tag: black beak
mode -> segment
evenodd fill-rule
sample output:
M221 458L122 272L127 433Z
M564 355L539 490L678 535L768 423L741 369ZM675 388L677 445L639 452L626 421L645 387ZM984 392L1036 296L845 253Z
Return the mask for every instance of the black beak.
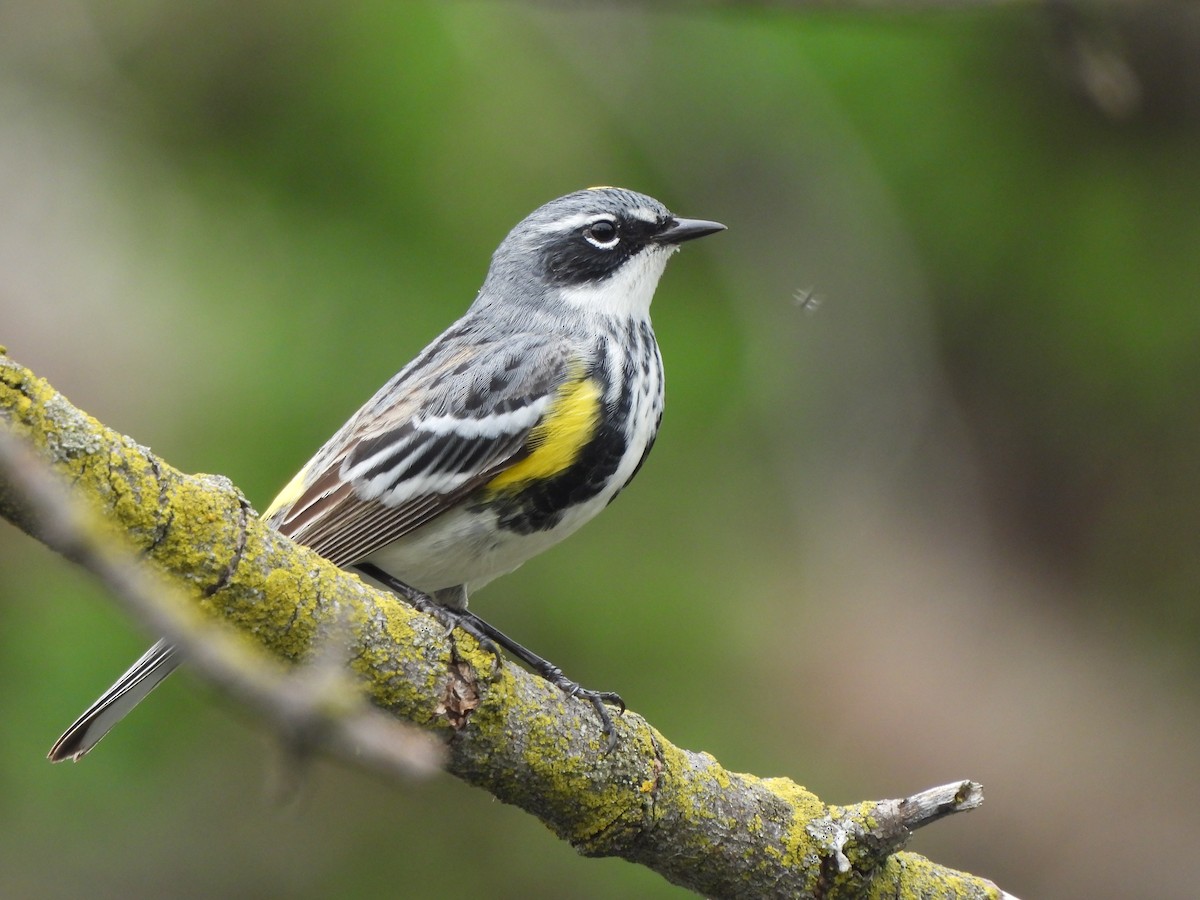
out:
M716 222L696 219L675 218L671 220L670 224L656 235L653 240L658 243L675 245L727 229L724 225Z

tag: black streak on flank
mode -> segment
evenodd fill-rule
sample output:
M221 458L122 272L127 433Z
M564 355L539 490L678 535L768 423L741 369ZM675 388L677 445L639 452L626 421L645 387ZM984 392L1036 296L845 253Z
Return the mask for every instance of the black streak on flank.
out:
M520 488L514 493L493 497L488 505L496 511L500 527L522 534L528 534L551 529L559 523L567 509L594 497L602 491L617 469L626 451L627 443L624 424L633 400L627 379L614 407L605 411L600 427L572 465L557 475L545 481ZM611 379L604 354L599 354L599 360L587 371L587 376L596 380L604 393ZM476 510L483 505L477 501Z

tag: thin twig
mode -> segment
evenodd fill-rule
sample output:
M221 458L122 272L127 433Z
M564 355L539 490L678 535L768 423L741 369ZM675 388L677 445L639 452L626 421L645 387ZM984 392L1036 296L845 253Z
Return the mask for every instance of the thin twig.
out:
M332 654L320 655L314 663L289 669L226 626L200 617L175 585L154 574L110 534L12 433L0 428L0 480L8 495L36 519L39 535L46 544L94 574L135 616L153 631L166 637L208 681L264 717L289 744L302 748L311 745L364 768L392 776L427 775L438 769L445 752L431 737L372 708L346 674L345 665Z

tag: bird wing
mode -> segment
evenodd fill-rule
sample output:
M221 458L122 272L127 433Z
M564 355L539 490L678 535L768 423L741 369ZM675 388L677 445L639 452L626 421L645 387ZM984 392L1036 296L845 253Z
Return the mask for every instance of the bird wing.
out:
M530 435L547 416L564 387L583 379L582 365L565 340L524 334L481 344L451 330L396 376L337 433L271 505L264 517L281 532L342 566L358 561L453 507L462 497L531 455L538 440Z
M568 343L558 338L518 335L501 341L481 342L460 322L395 377L337 433L283 491L263 516L282 532L340 565L352 564L447 510L472 490L503 475L506 490L561 468L586 440L599 410L598 392ZM160 640L68 729L50 751L51 760L80 759L135 705L178 665L179 657L171 646ZM546 437L552 430L564 438L547 447Z

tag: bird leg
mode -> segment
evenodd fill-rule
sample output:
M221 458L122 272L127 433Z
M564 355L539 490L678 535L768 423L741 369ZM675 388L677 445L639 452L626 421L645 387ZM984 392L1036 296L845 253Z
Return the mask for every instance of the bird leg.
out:
M445 627L447 636L457 627L473 637L484 651L492 654L496 661L494 668L498 667L502 652L487 632L475 627L473 615L439 603L429 595L401 581L373 564L362 563L354 566L360 573L379 582L402 597L417 610L432 616Z
M606 753L616 747L617 735L607 705L617 706L622 714L627 707L620 696L613 692L596 691L582 687L579 683L567 678L561 669L514 640L469 610L455 610L436 602L431 596L408 585L371 563L360 563L355 566L361 573L379 582L406 599L414 608L432 615L450 630L457 627L474 637L482 648L491 653L499 660L501 646L533 671L571 697L577 697L590 703L600 720L603 732L607 739Z
M615 748L617 741L617 735L606 704L617 706L622 714L627 707L618 693L591 690L566 677L561 669L514 640L472 612L465 610L459 614L465 619L470 618L473 626L529 667L532 671L570 696L585 700L591 704L601 722L603 732L608 740L606 753Z

